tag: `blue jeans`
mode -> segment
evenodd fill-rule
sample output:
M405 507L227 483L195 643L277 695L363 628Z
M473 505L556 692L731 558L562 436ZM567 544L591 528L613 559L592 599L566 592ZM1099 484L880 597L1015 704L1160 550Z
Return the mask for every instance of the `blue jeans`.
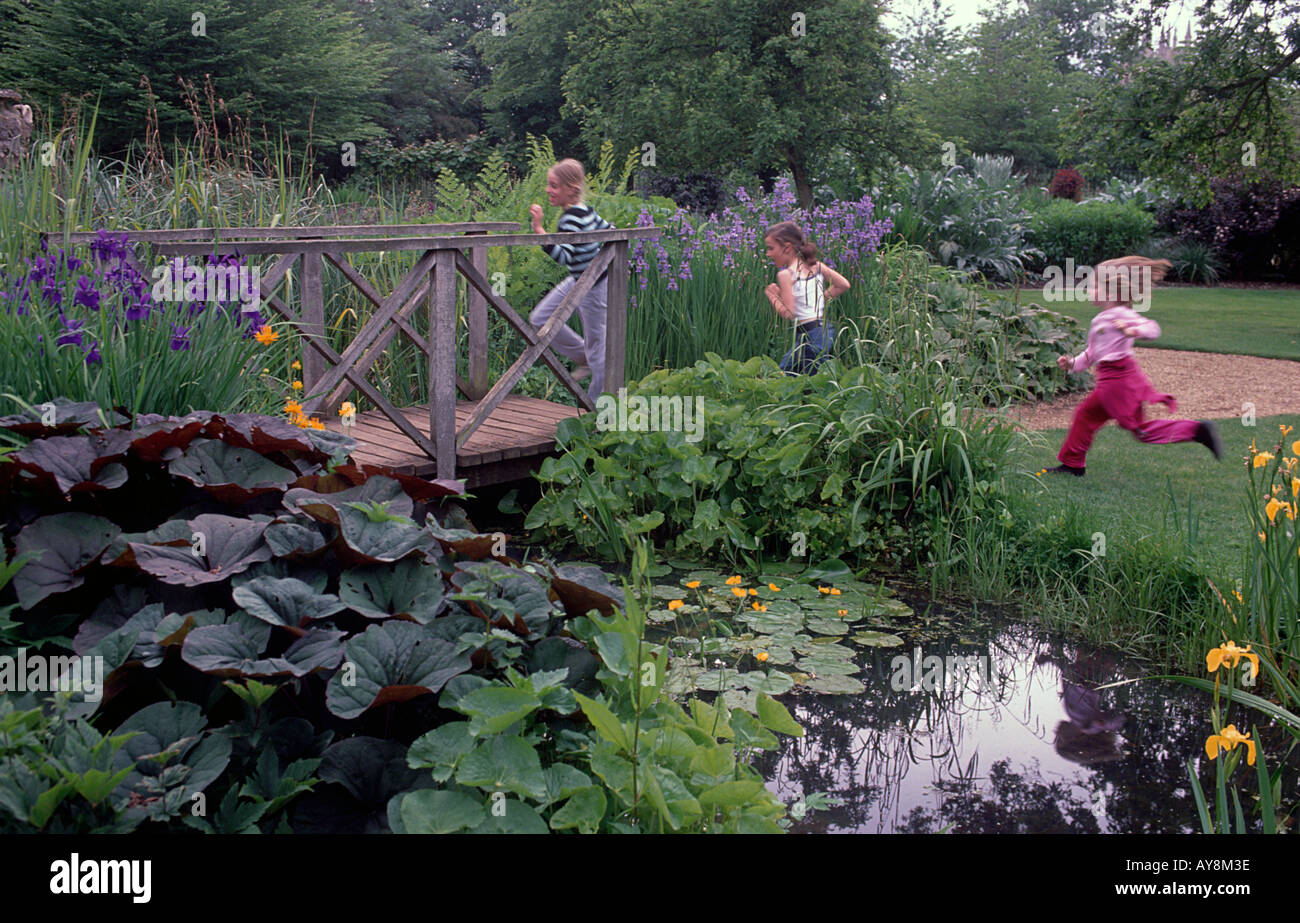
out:
M821 321L812 321L796 327L794 348L786 354L779 364L780 369L789 373L800 374L812 374L828 356L834 337L833 332Z

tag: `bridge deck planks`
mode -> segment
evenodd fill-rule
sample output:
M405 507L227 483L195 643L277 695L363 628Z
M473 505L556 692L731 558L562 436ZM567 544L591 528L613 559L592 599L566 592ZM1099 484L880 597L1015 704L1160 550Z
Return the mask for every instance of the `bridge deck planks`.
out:
M578 415L578 408L520 395L509 395L456 454L456 477L465 479L468 488L516 479L525 463L539 464L544 457L554 454L556 428L560 420ZM436 477L436 464L377 409L357 414L350 434L359 442L352 458L359 463L381 465L422 477ZM427 404L401 408L401 413L422 431L428 427L429 411ZM456 403L456 429L460 429L475 411L478 402L461 400ZM343 431L342 422L336 417L325 422L328 430Z

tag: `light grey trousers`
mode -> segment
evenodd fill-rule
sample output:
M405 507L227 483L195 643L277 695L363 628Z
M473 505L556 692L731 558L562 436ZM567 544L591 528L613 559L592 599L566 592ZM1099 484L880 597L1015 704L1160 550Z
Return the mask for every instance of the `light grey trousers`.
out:
M605 379L605 348L608 275L595 284L587 296L579 305L577 311L581 319L584 336L580 337L566 324L557 334L549 346L553 351L577 363L590 367L592 371L588 393L594 401L603 391ZM575 277L568 275L546 295L530 315L529 322L538 330L546 323L575 284Z

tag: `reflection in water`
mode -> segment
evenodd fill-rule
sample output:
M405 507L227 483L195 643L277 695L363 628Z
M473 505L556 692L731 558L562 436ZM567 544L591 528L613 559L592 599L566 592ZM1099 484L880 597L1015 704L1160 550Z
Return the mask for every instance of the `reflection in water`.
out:
M758 764L771 789L789 804L820 790L844 802L831 810L810 813L792 826L794 832L951 832L1161 833L1192 832L1196 814L1186 775L1186 758L1198 756L1203 785L1214 776L1203 750L1208 729L1206 697L1183 686L1145 681L1097 691L1097 686L1125 678L1127 672L1107 654L1066 642L1031 626L968 628L960 641L928 642L926 654L988 656L991 676L965 671L940 683L894 683L897 650L869 653L861 679L868 685L865 694L844 696L792 695L781 697L807 731L803 739L786 739L783 751L763 755Z

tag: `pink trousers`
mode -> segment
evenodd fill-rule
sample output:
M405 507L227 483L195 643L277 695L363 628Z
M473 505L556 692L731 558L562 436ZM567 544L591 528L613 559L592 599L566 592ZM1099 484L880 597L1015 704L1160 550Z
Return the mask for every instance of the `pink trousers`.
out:
M1111 418L1143 443L1163 444L1194 440L1200 424L1193 420L1144 420L1143 403L1164 403L1172 413L1178 406L1171 395L1156 391L1134 357L1127 357L1118 361L1098 363L1096 367L1097 385L1075 411L1066 439L1058 454L1058 459L1062 464L1073 467L1085 467L1086 454L1097 431Z

